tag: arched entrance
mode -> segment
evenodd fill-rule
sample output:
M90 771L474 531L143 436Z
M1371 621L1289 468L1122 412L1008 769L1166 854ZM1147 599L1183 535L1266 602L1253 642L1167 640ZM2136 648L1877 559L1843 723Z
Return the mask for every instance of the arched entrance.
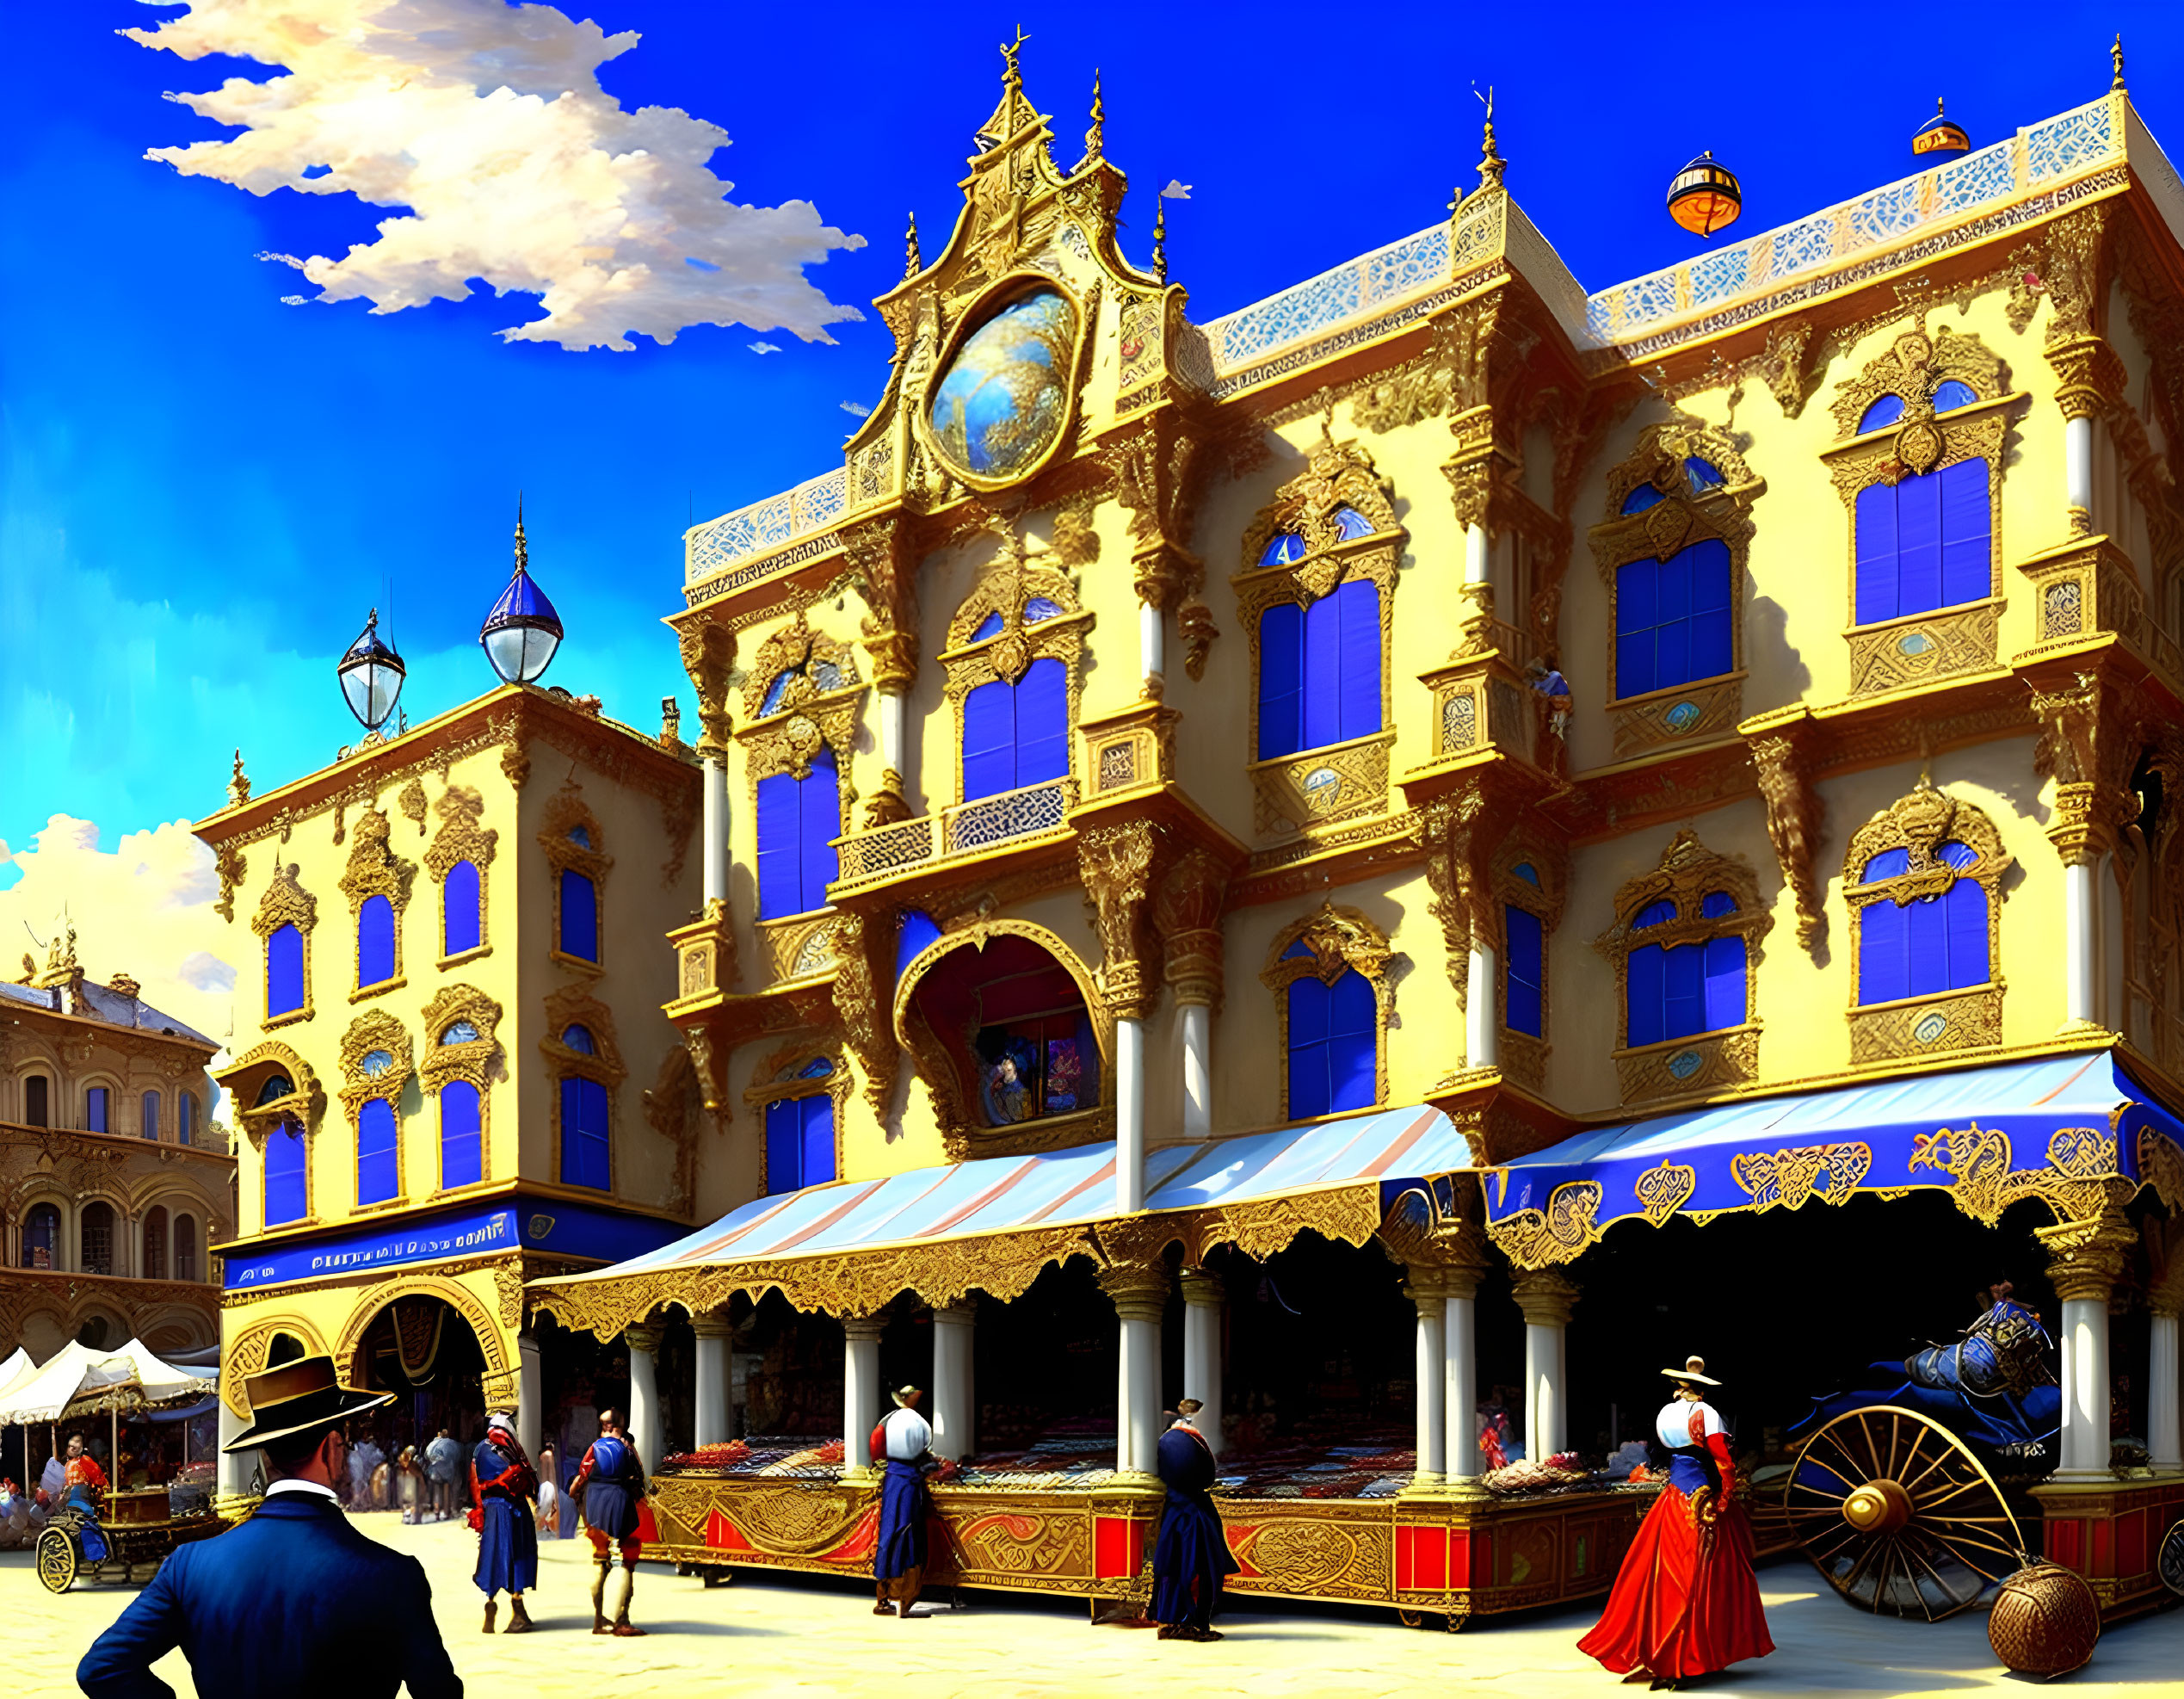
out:
M334 1350L349 1385L395 1395L392 1403L364 1416L350 1427L352 1447L368 1437L390 1462L409 1444L423 1449L442 1428L466 1445L481 1437L489 1406L501 1402L510 1381L499 1331L458 1288L453 1293L426 1288L375 1294L355 1313Z

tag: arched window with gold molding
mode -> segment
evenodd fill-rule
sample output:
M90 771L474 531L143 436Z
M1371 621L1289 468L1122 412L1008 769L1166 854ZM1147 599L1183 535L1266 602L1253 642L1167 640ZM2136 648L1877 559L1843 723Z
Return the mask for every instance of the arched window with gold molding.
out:
M435 806L442 825L424 853L424 868L441 888L440 965L444 968L490 950L485 880L497 849L497 831L483 826L484 798L474 788L450 785Z
M535 838L552 871L553 899L552 955L562 965L586 973L601 972L603 957L603 897L606 875L613 866L602 827L572 778L546 804L543 825Z
M1499 1005L1502 1030L1498 1057L1503 1073L1536 1090L1543 1084L1545 1061L1549 1050L1550 979L1548 972L1551 941L1562 911L1564 888L1561 857L1521 837L1502 850L1493 862L1493 890L1501 918Z
M953 616L941 660L959 723L958 806L948 812L944 850L965 850L1061 825L1075 794L1076 739L1084 640L1092 621L1068 575L1056 567L1026 563L1020 542L1011 539Z
M338 886L350 903L355 946L352 1001L396 989L403 984L402 920L417 867L392 851L390 819L384 811L367 807L350 830L350 855Z
M404 1195L399 1112L404 1093L415 1072L412 1039L399 1021L383 1009L373 1009L357 1016L342 1039L340 1059L344 1080L340 1095L349 1115L355 1142L355 1198L360 1209L397 1202Z
M1282 1117L1292 1121L1373 1107L1385 1100L1386 1090L1385 1031L1392 991L1388 969L1394 953L1385 935L1361 910L1325 904L1277 936L1260 978L1276 998L1282 1058Z
M846 828L855 793L850 783L850 765L863 686L851 645L811 627L802 610L762 642L744 696L750 722L737 731L750 782L755 837L758 920L766 924L804 919L829 906L828 887L840 876L836 840ZM809 926L768 926L761 932L777 978L789 977L792 960Z
M264 942L264 1027L270 1028L310 1018L313 1011L311 966L311 939L315 925L316 899L299 886L298 865L275 863L269 884L252 919L252 927Z
M777 1195L834 1181L840 1174L840 1134L851 1080L840 1052L804 1041L780 1048L762 1062L744 1098L762 1117L763 1132L761 1195Z

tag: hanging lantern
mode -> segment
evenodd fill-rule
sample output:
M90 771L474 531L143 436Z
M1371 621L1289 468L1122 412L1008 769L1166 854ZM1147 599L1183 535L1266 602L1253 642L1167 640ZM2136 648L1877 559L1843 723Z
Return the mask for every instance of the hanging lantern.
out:
M1961 153L1970 151L1970 142L1966 132L1946 118L1942 98L1937 97L1936 114L1915 133L1911 146L1915 156L1939 153Z
M1735 176L1713 159L1710 151L1690 162L1672 181L1666 201L1670 216L1682 227L1707 238L1736 220L1741 211L1741 188Z
M527 547L520 504L515 538L515 565L512 578L481 625L479 639L494 670L506 683L534 683L546 672L565 633L552 603L527 573Z
M364 628L337 664L337 677L350 710L368 732L376 732L393 714L407 671L398 652L380 640L377 633L377 612L373 609Z

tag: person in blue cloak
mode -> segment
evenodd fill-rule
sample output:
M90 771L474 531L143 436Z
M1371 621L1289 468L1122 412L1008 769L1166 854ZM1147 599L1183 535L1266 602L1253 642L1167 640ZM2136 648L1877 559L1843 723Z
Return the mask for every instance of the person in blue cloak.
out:
M536 1584L538 1564L537 1538L531 1502L538 1488L534 1471L515 1434L515 1417L509 1412L496 1412L487 1417L487 1436L474 1449L472 1467L480 1546L475 1582L485 1597L483 1633L492 1634L498 1591L509 1591L511 1616L507 1634L527 1633L533 1628L521 1594Z
M1225 1578L1241 1567L1229 1549L1223 1524L1209 1492L1217 1473L1211 1446L1191 1420L1203 1407L1200 1400L1186 1397L1176 1403L1177 1418L1158 1441L1155 1467L1167 1494L1154 1551L1151 1616L1160 1625L1158 1638L1211 1641L1225 1637L1210 1625L1218 1604Z
M884 1461L880 1517L873 1561L876 1596L875 1613L908 1620L920 1592L929 1554L929 1495L924 1483L934 1431L916 1407L922 1397L922 1389L907 1384L891 1394L896 1408L884 1418L869 1437L873 1458Z

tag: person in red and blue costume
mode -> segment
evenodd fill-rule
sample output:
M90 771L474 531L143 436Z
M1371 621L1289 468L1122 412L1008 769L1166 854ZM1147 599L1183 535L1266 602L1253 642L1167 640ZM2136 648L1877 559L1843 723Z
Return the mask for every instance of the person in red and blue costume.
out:
M1177 1401L1178 1419L1163 1434L1157 1447L1156 1470L1167 1492L1153 1557L1152 1618L1161 1624L1157 1637L1212 1642L1225 1637L1210 1626L1226 1577L1240 1568L1230 1549L1221 1520L1209 1492L1217 1473L1211 1447L1191 1420L1203 1407L1200 1400L1185 1397Z
M875 1614L910 1620L929 1554L929 1498L924 1478L931 1461L932 1427L916 1409L922 1390L907 1384L891 1394L896 1407L872 1430L868 1444L873 1459L884 1462L880 1512L873 1560L876 1596Z
M1663 1370L1675 1384L1675 1394L1657 1417L1657 1437L1671 1453L1669 1480L1639 1528L1619 1570L1601 1622L1578 1646L1612 1672L1665 1689L1774 1651L1754 1571L1752 1535L1724 1424L1701 1390L1721 1383L1705 1374L1705 1359L1694 1356L1681 1369Z
M515 1418L505 1412L487 1417L487 1436L473 1450L471 1468L480 1545L475 1582L485 1596L483 1633L493 1633L498 1591L509 1592L511 1615L505 1634L528 1633L533 1627L521 1595L536 1583L538 1562L537 1538L531 1502L536 1492L536 1475L515 1433Z
M595 1608L594 1634L641 1638L646 1632L629 1622L636 1564L641 1554L640 1525L646 1485L639 1455L623 1430L616 1411L607 1408L599 1414L601 1434L587 1450L570 1488L570 1497L581 1504L585 1530L593 1546L595 1568L591 1595ZM612 1561L610 1544L620 1548L621 1581L609 1625L607 1601Z

